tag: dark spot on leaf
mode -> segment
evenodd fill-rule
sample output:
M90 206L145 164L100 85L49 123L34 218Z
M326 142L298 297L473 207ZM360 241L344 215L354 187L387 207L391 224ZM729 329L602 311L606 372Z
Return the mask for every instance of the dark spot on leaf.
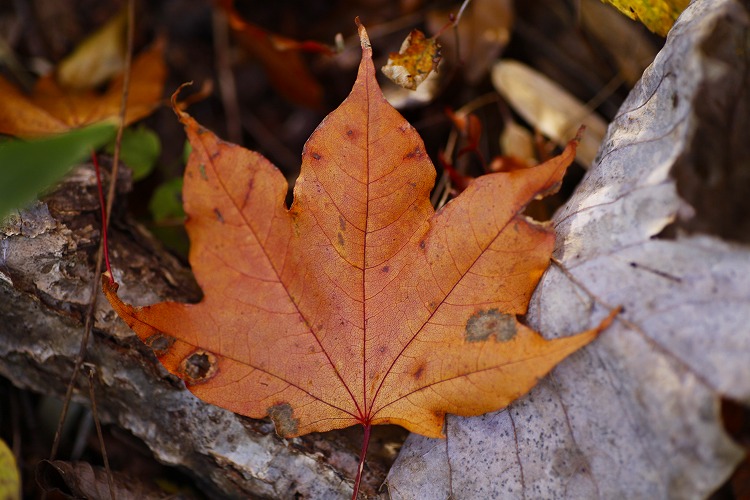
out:
M215 151L210 154L210 159L214 160L220 156L220 152L219 151Z
M207 351L201 350L197 350L184 359L179 366L178 373L188 385L193 385L206 382L215 376L218 371L217 360L215 355Z
M157 357L164 356L175 342L175 338L160 332L152 335L145 339L145 343L151 348Z
M343 215L339 215L339 226L342 232L346 230L346 221Z
M347 129L347 134L348 136L352 136L353 134L353 130L349 129L348 131Z
M293 409L289 403L280 403L267 408L267 413L274 423L277 434L282 437L288 437L296 435L298 432L299 419L293 418Z
M218 221L222 223L224 223L224 219L220 211L216 208L214 208L214 212Z
M390 271L390 267L387 265L386 265L381 268L382 272L387 273Z
M679 104L679 96L677 92L674 92L671 97L672 97L672 104L673 108L677 108Z
M477 312L470 317L466 324L465 337L467 341L474 342L487 340L490 336L494 336L496 341L505 342L513 339L517 332L516 320L514 315L502 313L497 309L491 309Z
M404 157L405 159L409 158L420 158L424 155L420 147L416 147L413 151L410 152Z
M420 365L414 373L413 375L416 380L418 380L423 376L425 369L425 365L423 364L421 365Z
M202 178L205 180L208 180L208 177L206 171L205 164L201 163L198 168Z
M319 160L321 159L321 155L317 153L313 152L311 155L315 160Z
M344 241L343 234L340 232L337 233L338 239L338 241L339 245L343 247L344 245Z
M419 245L420 249L425 249L425 240L421 240L423 241L420 241Z
M409 182L409 184L412 188L416 188L417 187L417 183L415 182Z

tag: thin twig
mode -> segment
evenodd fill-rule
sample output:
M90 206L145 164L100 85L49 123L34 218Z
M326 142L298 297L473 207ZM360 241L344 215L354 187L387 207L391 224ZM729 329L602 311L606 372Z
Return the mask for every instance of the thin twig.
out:
M89 364L88 363L84 366L87 368L89 385L89 395L91 403L91 411L101 449L105 469L107 477L111 500L116 500L116 497L113 478L109 463L100 422L97 410L94 386L94 373L96 369L95 365Z
M229 58L229 33L227 16L223 9L214 6L212 15L213 23L214 55L215 55L220 95L226 118L227 136L230 141L240 145L242 139L242 126L240 118L236 86Z

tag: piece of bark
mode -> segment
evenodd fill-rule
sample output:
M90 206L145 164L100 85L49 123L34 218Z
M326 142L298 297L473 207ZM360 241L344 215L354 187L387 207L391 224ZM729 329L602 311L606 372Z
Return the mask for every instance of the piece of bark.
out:
M144 441L159 461L189 470L208 497L239 498L350 498L359 454L344 432L320 434L286 440L277 437L270 421L252 420L199 401L183 387L182 382L167 373L149 351L111 309L97 286L98 301L95 326L87 348L86 361L96 366L96 388L98 412L103 421L118 425ZM0 223L0 373L16 386L60 397L64 394L80 346L84 320L92 288L93 275L100 233L100 218L93 167L81 165L51 195ZM115 277L127 292L122 299L141 305L165 300L196 301L201 294L188 269L168 253L134 222L118 217L116 207L110 232L110 251ZM363 492L374 496L386 472L380 460L370 460L363 481ZM81 373L73 399L87 402L88 382ZM127 187L128 179L122 178L122 191Z

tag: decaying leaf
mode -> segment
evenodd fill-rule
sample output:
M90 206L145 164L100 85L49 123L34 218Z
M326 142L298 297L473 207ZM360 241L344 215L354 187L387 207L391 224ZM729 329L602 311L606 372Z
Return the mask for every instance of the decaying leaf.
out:
M669 31L680 14L689 4L691 0L602 0L610 4L627 16L644 24L648 29L661 36L666 36Z
M301 56L301 50L331 54L331 50L327 47L316 42L301 42L269 32L261 27L246 20L233 8L233 0L222 0L218 3L226 10L229 17L229 23L237 40L242 47L263 66L274 88L288 100L306 106L315 108L321 106L324 94L322 85L318 82L310 72Z
M470 419L448 418L446 429L448 441L409 436L388 477L391 499L445 498L708 498L726 479L743 455L741 449L730 439L722 425L721 395L750 406L750 247L705 235L659 236L691 210L681 198L690 171L703 176L703 186L694 188L697 201L710 195L715 203L746 191L747 161L740 167L735 160L749 157L747 83L750 54L735 49L747 40L750 18L746 4L734 0L708 1L694 1L674 27L665 46L621 108L606 137L600 157L565 208L553 220L558 236L555 253L569 271L570 277L553 265L541 280L526 317L543 331L563 335L597 321L604 304L623 304L624 312L596 343L562 363L530 393L501 412ZM718 194L712 186L731 176L735 182ZM711 215L709 210L697 209L695 219Z
M347 100L329 115L307 142L291 208L285 206L287 183L282 174L261 155L222 141L185 113L177 111L193 147L184 182L184 198L191 241L190 261L205 298L198 304L164 303L135 308L117 298L117 285L103 278L104 291L113 307L170 371L184 379L189 389L201 399L254 418L271 417L280 435L291 436L352 426L393 423L427 436L442 436L445 414L475 415L503 407L529 389L561 359L593 340L607 322L574 336L548 341L518 321L536 284L548 265L555 235L546 227L521 215L528 201L555 190L576 151L572 142L561 155L533 169L483 176L436 214L428 199L436 174L416 131L386 102L376 82L370 43L360 24L363 54L357 80Z
M73 52L60 62L57 68L57 81L61 87L78 90L88 90L98 87L123 71L125 65L126 43L127 15L126 9L122 9L119 13L79 44Z
M435 38L426 38L423 32L415 28L405 39L398 53L391 53L385 66L381 69L386 76L395 83L407 89L414 90L436 69L441 59L440 45Z
M583 165L588 167L594 159L607 127L606 122L560 86L542 74L522 63L514 60L500 60L492 68L492 80L496 89L523 118L542 133L560 145L564 144L574 136L582 123L587 127L577 151L578 157Z
M39 79L29 96L0 76L0 133L26 138L39 137L64 132L118 117L120 110L122 87L122 77L115 78L102 94L91 90L77 90L63 88L52 73ZM163 58L163 41L159 41L134 59L131 74L128 103L125 119L126 125L150 115L161 103L166 70Z

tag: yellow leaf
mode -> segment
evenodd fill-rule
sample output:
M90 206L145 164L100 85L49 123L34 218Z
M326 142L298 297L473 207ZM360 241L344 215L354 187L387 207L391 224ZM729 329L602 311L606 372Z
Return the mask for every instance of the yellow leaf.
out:
M677 18L688 5L690 0L601 0L610 4L632 19L639 21L647 27L651 31L661 36L665 36L671 28Z
M0 499L5 500L15 500L20 498L20 479L18 469L14 455L3 440L0 440Z
M79 44L73 52L60 62L57 71L57 81L62 87L79 90L93 89L103 84L122 71L124 67L126 50L125 37L127 25L127 17L125 9Z

